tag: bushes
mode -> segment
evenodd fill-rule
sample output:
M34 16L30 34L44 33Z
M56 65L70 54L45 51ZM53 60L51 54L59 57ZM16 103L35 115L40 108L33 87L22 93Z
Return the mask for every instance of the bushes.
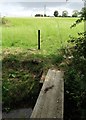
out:
M81 120L86 119L86 31L83 33L78 33L79 37L77 38L75 38L71 37L69 43L70 44L72 44L72 47L68 49L66 49L67 53L67 60L69 56L73 56L72 57L70 60L69 64L67 64L67 67L65 71L65 104L64 108L65 114L64 112L65 116L65 120L73 120L77 119ZM85 7L83 8L82 9L80 13L81 14L81 18L76 21L71 27L71 28L76 26L78 24L83 21L86 22L86 9Z
M83 108L85 112L86 110L86 101L85 103L86 99L86 32L82 33L78 33L79 37L77 38L72 38L70 39L69 44L73 43L72 44L72 47L68 49L65 49L68 51L66 55L67 59L66 57L67 60L69 56L72 56L72 59L71 57L69 64L68 62L67 67L65 73L65 119L68 120L70 118L72 120L76 119L74 118L82 119L83 117L86 118L84 115L83 110Z

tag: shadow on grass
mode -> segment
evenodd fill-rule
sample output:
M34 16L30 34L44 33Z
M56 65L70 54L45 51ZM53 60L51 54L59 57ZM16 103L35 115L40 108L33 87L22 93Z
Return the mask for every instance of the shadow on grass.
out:
M46 74L49 68L57 68L58 64L60 64L62 62L63 58L64 57L56 53L57 54L45 55L39 54L39 51L37 54L37 51L33 53L29 53L27 50L25 53L25 51L17 53L9 51L9 53L8 53L5 51L4 51L2 63L2 69L3 73L2 76L3 80L2 85L2 93L3 107L3 111L8 111L13 108L22 107L26 107L32 105L30 106L34 107L36 101L39 94L40 90L42 86L42 84L40 84L40 80L43 74L47 75Z

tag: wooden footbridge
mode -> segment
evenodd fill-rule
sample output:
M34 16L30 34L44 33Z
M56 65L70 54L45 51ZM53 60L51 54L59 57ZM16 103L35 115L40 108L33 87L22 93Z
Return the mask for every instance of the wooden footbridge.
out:
M32 113L30 118L60 118L60 120L63 120L63 116L64 112L63 114L64 106L63 108L64 102L64 86L63 77L63 73L62 71L58 71L49 69L49 70L46 77L41 90L35 106Z

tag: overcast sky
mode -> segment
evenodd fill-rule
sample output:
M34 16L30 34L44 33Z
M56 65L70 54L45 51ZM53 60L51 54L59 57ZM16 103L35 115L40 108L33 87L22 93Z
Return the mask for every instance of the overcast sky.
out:
M52 16L55 10L58 10L59 14L60 15L61 15L63 10L67 10L69 14L70 15L71 15L73 10L78 10L79 12L84 5L84 2L81 0L67 0L69 1L63 0L57 0L57 3L56 0L53 0L53 2L48 0L45 1L47 2L45 2L42 0L41 0L43 2L40 2L40 0L36 0L33 0L32 2L29 0L24 0L26 1L21 0L21 1L19 0L15 1L17 0L13 1L11 0L11 3L10 1L8 2L7 0L3 0L3 1L4 2L0 1L0 12L1 16L7 16L18 17L22 17L20 16L24 17L33 16L38 13L43 14L44 14L44 10L45 11L47 15L51 15Z

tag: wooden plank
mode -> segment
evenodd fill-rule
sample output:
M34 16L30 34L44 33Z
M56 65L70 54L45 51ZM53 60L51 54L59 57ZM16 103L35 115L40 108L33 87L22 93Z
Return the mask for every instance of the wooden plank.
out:
M63 72L54 70L50 70L50 68L45 79L45 81L42 88L38 98L35 106L32 113L31 118L61 118L61 120L63 119L63 110L64 94L64 87L63 76Z

